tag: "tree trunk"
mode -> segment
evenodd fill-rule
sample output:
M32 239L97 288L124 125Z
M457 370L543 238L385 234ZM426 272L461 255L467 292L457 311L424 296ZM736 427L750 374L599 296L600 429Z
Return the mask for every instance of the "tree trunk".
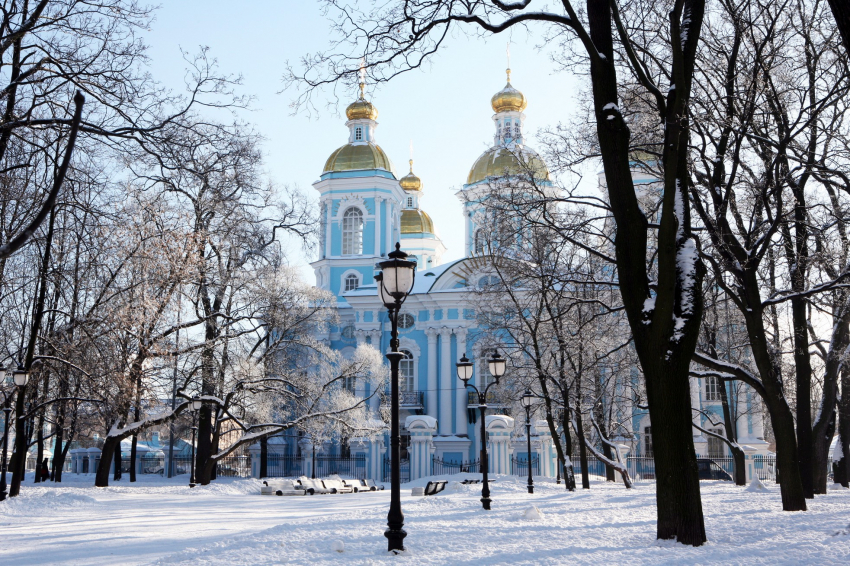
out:
M113 466L113 480L118 481L122 479L122 461L121 442L120 439L114 451ZM102 457L103 460L103 454Z
M108 487L109 483L109 477L110 465L114 462L116 449L120 447L121 438L107 436L102 447L101 456L96 473L95 484L96 487ZM118 468L120 472L120 463Z
M850 487L850 371L845 367L841 373L841 394L840 401L838 405L838 429L839 437L838 441L841 448L841 458L838 460L834 477L834 482L839 483L846 488Z
M737 444L737 429L731 415L731 410L728 398L727 385L729 381L723 380L720 385L721 402L724 419L724 425L726 438L732 442ZM736 485L745 486L746 482L745 455L743 451L730 446L729 448L734 460L734 478ZM716 358L716 352L712 352L714 353Z
M137 447L137 435L133 434L131 437L130 465L129 473L130 477L130 482L136 482L136 469Z
M794 334L794 353L796 380L796 428L797 450L802 488L805 498L814 499L812 418L811 409L811 391L812 371L809 354L809 341L806 314L806 301L801 298L793 298L791 302L792 317Z

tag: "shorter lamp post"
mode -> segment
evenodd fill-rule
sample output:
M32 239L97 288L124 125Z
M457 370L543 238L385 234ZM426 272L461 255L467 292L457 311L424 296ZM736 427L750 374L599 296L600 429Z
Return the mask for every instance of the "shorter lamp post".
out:
M24 426L24 420L20 417L24 412L24 407L23 396L20 391L28 384L29 372L19 365L14 371L9 370L12 375L15 386L15 391L19 394L16 405L17 414L16 445L19 437L25 449L21 451L24 460L22 464L18 462L19 470L25 470L26 450L26 442L21 431ZM9 418L11 410L11 400L7 393L4 404L5 421L4 438L4 446L2 458L2 473L0 473L0 500L4 500L7 495L6 483L8 440ZM19 491L19 482L15 483L15 477L13 474L13 483L11 491L11 496L16 496Z
M480 461L483 477L482 495L481 500L483 509L490 510L490 493L488 479L488 459L486 443L486 425L485 421L487 405L486 404L486 394L493 385L497 385L500 378L504 375L506 368L506 360L499 355L497 350L488 361L488 369L495 380L486 386L483 392L469 382L473 375L473 363L468 360L465 353L457 364L457 374L467 388L472 387L478 397L481 425L481 450Z
M192 421L192 440L191 453L190 476L190 480L189 487L191 488L195 487L195 453L196 433L198 428L196 424L196 419L198 412L202 406L202 400L196 397L192 399L190 406L193 414Z
M531 428L530 413L531 406L534 400L535 396L530 390L526 390L521 399L521 401L526 413L527 448L528 483L527 485L528 493L532 495L534 491L532 472L530 432Z
M7 458L9 438L9 421L11 410L11 397L9 393L4 393L4 402L3 411L5 415L2 461L0 469L0 501L6 500L7 494L7 483L6 479L7 469ZM0 377L5 378L6 374L6 369L0 366Z

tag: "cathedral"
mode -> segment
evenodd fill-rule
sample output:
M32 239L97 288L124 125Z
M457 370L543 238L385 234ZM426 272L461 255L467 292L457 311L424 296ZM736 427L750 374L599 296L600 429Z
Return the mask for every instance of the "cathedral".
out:
M374 278L376 263L384 260L397 242L417 263L416 282L399 315L400 349L405 357L400 364L403 454L410 457L412 471L418 460L430 462L430 456L445 462L463 463L477 459L480 448L480 424L476 427L477 405L457 376L455 363L465 354L474 362L474 383L483 389L490 377L482 360L493 352L479 338L474 314L469 304L468 288L493 275L481 259L483 214L481 199L492 180L532 167L540 183L550 184L548 170L537 154L524 143L526 97L510 83L510 69L506 86L491 98L495 132L492 147L475 160L457 196L464 210L464 259L442 264L445 246L425 208L427 202L424 183L414 172L412 159L408 174L399 177L386 153L376 142L378 109L366 99L362 83L359 98L346 108L348 140L325 161L320 179L313 185L320 195L321 242L319 258L313 262L317 286L336 295L340 322L326 338L334 349L350 353L361 343L371 344L380 351L388 351L390 333L386 310L378 299ZM488 398L488 434L491 443L499 436L494 429L504 428L504 442L510 442L513 425L506 402ZM386 449L386 438L352 440L351 453L362 451L375 463ZM380 394L371 398L373 410L381 403ZM547 454L539 463L555 468ZM506 446L502 465L512 451ZM368 396L373 392L364 390L357 392Z
M456 194L462 206L465 227L462 259L446 263L440 261L446 249L430 216L426 213L425 184L415 173L411 158L409 173L399 177L391 161L376 140L378 109L366 98L362 81L359 98L346 108L348 141L330 154L314 187L319 194L321 237L318 258L312 264L317 286L336 296L339 323L321 338L342 354L353 353L358 345L369 344L382 352L389 351L390 325L375 284L376 264L386 259L397 243L417 264L415 284L399 315L400 351L405 355L400 364L402 456L409 464L409 480L436 473L436 463L458 467L478 459L482 441L476 399L457 376L455 363L465 354L474 364L473 382L482 391L491 378L484 359L493 353L493 345L478 328L469 289L486 285L493 274L484 258L483 239L486 219L483 201L498 179L531 171L535 184L554 188L545 162L526 144L523 129L527 99L511 84L508 68L506 85L491 98L494 144L475 160L461 189ZM367 476L380 480L385 477L388 440L386 432L315 447L309 437L282 440L285 452L302 454L303 474L310 476L315 460L310 454L355 456L365 463ZM509 399L501 398L496 388L487 398L486 435L491 473L511 473L511 458L525 459L525 431L515 434ZM734 395L740 438L766 452L761 415L753 412L754 401L748 392ZM651 427L647 413L631 406L632 436L620 437L622 453L652 458ZM707 412L721 419L717 381L693 379L691 385L692 406L703 409L694 413L694 423L709 426ZM546 421L536 421L531 432L538 475L556 476L556 454ZM694 440L698 455L725 458L725 448L719 440L705 438L695 427ZM370 391L368 384L353 384L353 393L370 398L370 409L377 411L386 393ZM633 177L640 192L659 182L635 166ZM604 175L599 175L600 192L606 194Z

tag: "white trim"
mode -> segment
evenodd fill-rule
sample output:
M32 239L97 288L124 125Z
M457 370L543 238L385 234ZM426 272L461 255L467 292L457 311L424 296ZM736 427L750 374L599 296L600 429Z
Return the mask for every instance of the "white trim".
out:
M350 275L357 275L359 282L359 286L364 286L364 278L363 274L359 270L353 269L349 269L342 273L340 281L339 294L341 295L346 292L345 287L346 278Z

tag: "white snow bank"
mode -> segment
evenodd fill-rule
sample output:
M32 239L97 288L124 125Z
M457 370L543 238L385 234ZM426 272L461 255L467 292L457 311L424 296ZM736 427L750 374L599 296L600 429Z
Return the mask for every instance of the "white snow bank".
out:
M0 506L0 516L48 517L59 511L73 510L93 507L98 504L95 498L79 493L55 491L31 491L23 490L20 496L13 498L7 498Z
M759 480L758 476L754 476L750 484L746 489L747 492L764 492L768 490L767 486Z
M543 515L537 506L533 505L526 509L523 514L523 518L527 520L541 520L543 517Z

